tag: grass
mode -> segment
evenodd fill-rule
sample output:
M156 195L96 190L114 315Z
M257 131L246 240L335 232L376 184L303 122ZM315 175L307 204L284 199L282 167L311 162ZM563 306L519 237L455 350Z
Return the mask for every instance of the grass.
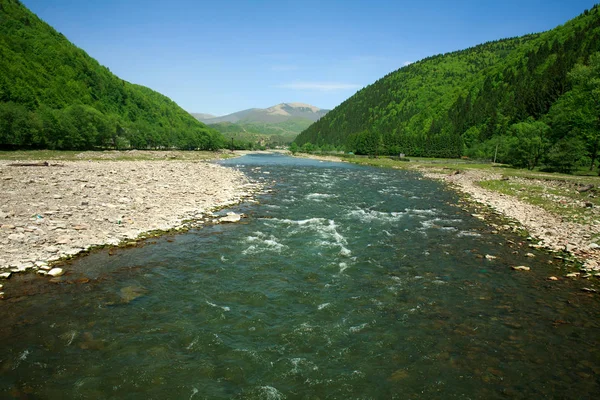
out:
M553 181L555 182L521 179L515 179L511 180L486 180L478 183L484 188L508 195L514 196L523 201L540 207L548 211L560 216L569 221L587 224L591 223L598 218L598 213L597 208L600 207L600 198L593 192L579 193L571 182L566 184L562 181ZM591 203L592 207L586 207L584 203Z

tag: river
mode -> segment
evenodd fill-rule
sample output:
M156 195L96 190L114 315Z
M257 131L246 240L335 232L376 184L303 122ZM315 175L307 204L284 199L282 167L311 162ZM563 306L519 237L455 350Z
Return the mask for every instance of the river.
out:
M241 170L271 189L252 203L242 204L232 210L248 215L240 224L215 225L154 239L137 248L99 251L70 263L69 272L55 284L34 275L20 276L23 293L0 306L0 398L91 399L215 399L390 399L597 398L600 394L600 308L597 295L580 291L586 281L547 281L548 276L561 274L560 264L548 254L517 245L525 239L512 234L498 234L458 205L458 196L438 182L421 179L418 173L269 155L249 155L221 163ZM512 271L514 265L530 265L531 271Z

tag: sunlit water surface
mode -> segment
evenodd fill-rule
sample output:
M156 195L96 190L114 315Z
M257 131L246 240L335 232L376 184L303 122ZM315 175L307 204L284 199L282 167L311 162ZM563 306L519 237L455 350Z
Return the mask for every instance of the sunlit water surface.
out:
M385 399L597 398L600 394L600 320L598 298L579 290L586 282L549 282L545 278L559 272L551 257L537 252L535 258L524 257L531 249L507 246L520 238L492 234L489 227L457 206L457 196L435 181L421 180L415 173L296 159L273 155L250 155L222 163L242 170L274 190L259 197L260 204L244 204L234 210L249 215L241 224L210 226L184 234L160 238L140 248L98 252L73 263L59 284L31 275L21 277L23 295L14 295L0 306L0 398L178 399L229 398L265 399ZM512 272L511 265L531 265L531 272ZM495 260L484 259L485 254L496 256Z

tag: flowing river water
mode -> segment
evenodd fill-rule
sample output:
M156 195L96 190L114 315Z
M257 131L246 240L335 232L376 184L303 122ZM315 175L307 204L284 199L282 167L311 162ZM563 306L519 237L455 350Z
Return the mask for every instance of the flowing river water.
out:
M540 251L527 258L528 247L509 246L523 238L491 232L491 228L458 206L458 196L437 182L420 179L416 173L291 158L277 155L251 155L223 162L270 186L272 191L258 197L259 203L243 204L233 210L249 215L239 224L217 225L152 240L139 248L100 251L74 261L58 284L29 274L18 278L24 294L4 301L0 308L0 398L89 399L389 399L598 398L600 394L600 310L598 295L580 292L586 281L548 281L547 276L560 274L556 260ZM531 265L530 272L511 271L513 265Z

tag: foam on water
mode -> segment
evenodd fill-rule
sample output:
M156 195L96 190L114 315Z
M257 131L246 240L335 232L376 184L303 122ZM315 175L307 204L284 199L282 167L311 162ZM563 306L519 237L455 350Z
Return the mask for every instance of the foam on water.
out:
M279 253L283 250L287 248L287 246L278 242L276 237L272 235L268 235L259 231L254 233L254 235L246 237L245 241L252 244L241 253L245 255L254 254L265 251L271 251Z
M429 215L435 215L439 212L434 208L432 209L406 209L405 211L410 214L422 216Z
M345 237L338 232L336 223L333 219L317 218L313 218L302 220L279 219L275 218L268 220L273 222L297 227L299 230L292 230L292 234L309 231L318 234L323 241L317 241L317 244L320 244L326 247L332 245L339 247L340 249L339 255L346 257L351 256L351 251L346 247L347 241Z
M356 333L361 331L368 326L368 323L364 323L356 326L353 326L348 329L350 333Z
M310 193L312 194L308 194L305 198L308 200L316 201L320 202L324 200L325 199L334 198L338 197L336 195L323 193Z
M480 237L481 235L481 234L476 232L470 231L459 231L456 236L461 237Z
M260 388L259 386L259 391L262 396L264 396L263 398L267 400L281 400L286 399L286 396L275 388L271 386L261 386Z
M222 310L227 312L230 311L230 307L226 306L220 306L214 303L207 301L206 300L206 304L210 305L209 306L222 309Z
M368 209L356 209L349 212L348 215L352 217L356 218L365 223L370 223L374 221L383 222L395 222L400 220L405 214L404 212L384 212Z

